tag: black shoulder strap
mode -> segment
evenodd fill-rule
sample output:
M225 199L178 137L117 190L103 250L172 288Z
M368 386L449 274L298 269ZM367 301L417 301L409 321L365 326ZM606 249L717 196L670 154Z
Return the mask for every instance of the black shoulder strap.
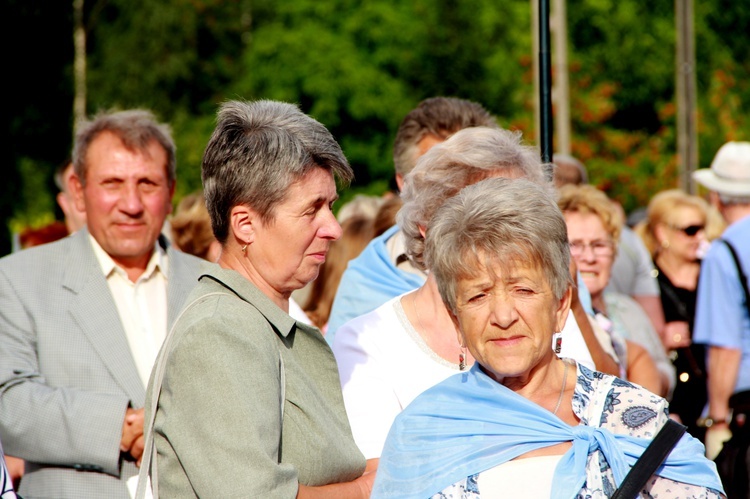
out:
M632 499L638 496L649 479L663 462L686 431L686 427L670 419L657 434L627 475L620 486L613 495L611 499Z
M745 303L746 307L750 310L750 292L748 288L748 280L735 249L728 241L724 239L720 239L726 246L728 248L736 266L740 280L745 296Z

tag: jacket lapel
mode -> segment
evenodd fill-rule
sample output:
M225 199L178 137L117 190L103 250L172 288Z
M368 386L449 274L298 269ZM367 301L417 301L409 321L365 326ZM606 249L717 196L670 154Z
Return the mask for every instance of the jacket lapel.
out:
M131 400L135 407L141 407L145 401L145 390L138 374L120 317L115 303L90 243L86 229L82 229L71 237L74 248L67 257L67 268L62 285L76 295L69 311L89 340L111 374Z
M190 293L197 284L203 262L187 255L176 250L162 238L159 243L166 248L168 259L167 298L168 307L167 324L167 331L171 330L172 326L182 309L186 304L185 302ZM204 264L210 265L208 261Z

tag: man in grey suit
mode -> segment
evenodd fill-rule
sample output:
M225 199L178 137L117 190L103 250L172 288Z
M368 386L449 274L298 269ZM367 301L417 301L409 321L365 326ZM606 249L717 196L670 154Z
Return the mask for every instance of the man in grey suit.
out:
M101 114L78 127L73 153L76 176L73 182L75 201L86 213L87 227L60 241L18 252L0 259L0 437L7 453L24 459L27 467L18 492L25 498L129 498L126 480L136 475L143 447L143 410L146 386L154 360L169 327L175 319L206 262L171 248L160 232L171 207L175 184L175 147L168 126L158 123L148 111L135 110Z

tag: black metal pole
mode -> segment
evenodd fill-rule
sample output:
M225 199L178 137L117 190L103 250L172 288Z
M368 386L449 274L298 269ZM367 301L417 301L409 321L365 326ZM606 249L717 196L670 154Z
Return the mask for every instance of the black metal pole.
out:
M539 0L539 78L540 118L541 158L544 163L551 163L552 159L553 137L552 106L551 93L552 93L550 43L550 7L549 0ZM552 171L551 167L547 169L547 177L552 180Z

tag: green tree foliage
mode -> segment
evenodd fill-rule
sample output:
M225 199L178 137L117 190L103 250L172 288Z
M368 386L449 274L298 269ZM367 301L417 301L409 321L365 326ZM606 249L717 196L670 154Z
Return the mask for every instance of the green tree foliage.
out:
M529 143L534 135L530 2L526 0L410 0L238 0L230 2L218 0L86 0L88 111L145 106L172 125L178 148L178 198L200 188L200 162L219 102L233 98L286 100L295 103L329 127L340 142L355 170L355 184L341 196L345 199L357 192L380 193L387 189L393 176L392 141L401 118L423 98L439 95L464 97L481 103L499 118L500 125L521 130ZM567 2L574 153L588 165L592 181L629 209L643 206L656 191L677 185L675 149L675 28L673 3L632 0L571 0ZM53 169L70 151L72 124L72 5L68 2L7 1L6 10L18 34L10 54L15 80L4 128L11 144L5 195L0 196L0 217L26 223L49 219ZM750 140L750 60L746 57L750 27L750 14L741 1L695 2L695 19L701 166L707 166L717 148L726 140ZM42 37L48 44L31 43ZM0 251L9 247L0 239Z
M250 4L248 0L225 2L218 0L176 0L153 2L142 0L87 0L88 54L88 84L90 109L118 107L146 107L165 117L171 117L179 111L194 115L211 114L214 110L216 101L223 98L226 86L237 74L236 66L243 48L243 36L249 26Z
M236 94L254 98L264 97L294 102L328 126L340 141L355 170L357 184L364 185L393 176L392 139L403 116L423 98L436 95L460 96L479 101L500 116L513 115L524 101L520 96L521 82L512 77L519 72L521 55L528 50L528 13L519 2L494 2L483 0L469 4L450 0L402 2L395 0L362 3L345 0L322 2L310 1L257 3L254 11L252 35L244 60L246 70L233 88Z

